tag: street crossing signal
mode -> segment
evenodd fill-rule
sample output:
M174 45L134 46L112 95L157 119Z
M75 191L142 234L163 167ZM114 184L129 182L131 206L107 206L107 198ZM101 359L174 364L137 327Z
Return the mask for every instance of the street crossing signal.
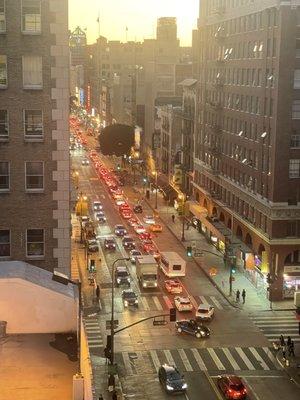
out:
M170 308L170 322L176 322L176 308Z
M231 273L234 274L236 273L236 269L234 265L231 265Z
M187 246L187 255L188 257L192 257L193 253L193 251L192 246Z

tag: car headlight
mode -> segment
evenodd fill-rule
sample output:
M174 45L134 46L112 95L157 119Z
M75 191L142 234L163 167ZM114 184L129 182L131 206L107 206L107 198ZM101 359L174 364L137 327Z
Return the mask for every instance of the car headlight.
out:
M175 389L171 386L167 384L166 387L166 389L171 391Z
M187 383L185 383L182 385L182 389L187 389Z
M138 304L138 299L136 299L135 302L135 304Z
M120 283L121 281L118 277L117 279L117 283Z
M127 281L130 282L130 278L128 276Z
M146 287L147 286L145 282L143 283L143 287Z
M124 306L127 307L128 305L128 301L126 299L124 302Z
M155 281L154 286L157 287L157 282L156 283Z

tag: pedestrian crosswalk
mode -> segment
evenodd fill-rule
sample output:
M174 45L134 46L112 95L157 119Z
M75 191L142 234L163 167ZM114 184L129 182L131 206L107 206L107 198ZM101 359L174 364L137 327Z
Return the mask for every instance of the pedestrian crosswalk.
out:
M97 317L86 317L88 318L84 319L85 332L87 339L89 349L90 353L98 353L103 351L104 346L102 336L101 334L99 322Z
M295 317L295 313L292 311L271 311L269 312L259 313L255 315L251 316L251 318L254 323L263 333L271 342L278 341L281 334L286 337L289 335L294 342L300 342L299 329L298 322Z
M138 297L139 301L138 310L143 311L166 311L175 306L173 298L162 294L158 294L156 295L142 295ZM221 297L219 299L215 296L190 296L191 301L195 309L201 303L209 304L215 307L215 309L222 310L231 309L230 305L224 301ZM123 303L121 298L115 298L115 311L120 313L124 311ZM109 312L111 308L111 304L110 299L102 299L103 307L106 312Z
M279 370L280 368L271 350L267 347L231 347L220 348L192 348L165 350L155 350L135 352L124 352L116 354L117 363L123 368L126 375L144 374L146 369L148 373L155 373L161 365L165 363L177 366L181 371L193 372L202 371L226 371L229 373L236 371L255 370L262 370L266 371L275 370Z

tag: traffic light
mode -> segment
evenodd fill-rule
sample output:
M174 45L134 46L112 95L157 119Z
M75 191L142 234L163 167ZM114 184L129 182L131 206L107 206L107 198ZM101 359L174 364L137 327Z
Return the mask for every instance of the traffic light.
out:
M234 265L231 265L231 274L235 274L236 273L236 269Z
M192 257L193 253L192 248L192 246L187 246L187 250L186 248L187 252L187 256L189 257Z
M147 182L147 177L143 177L143 183L146 184Z
M119 163L117 166L117 170L120 171L121 169L121 167Z
M170 322L176 322L176 308L170 308Z

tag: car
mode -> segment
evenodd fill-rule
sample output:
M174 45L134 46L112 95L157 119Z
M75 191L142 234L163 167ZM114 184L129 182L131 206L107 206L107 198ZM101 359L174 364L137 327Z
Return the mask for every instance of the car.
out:
M155 220L153 216L149 215L146 215L144 218L144 222L149 225L154 224L155 224Z
M206 338L210 336L210 329L204 325L200 324L198 324L196 320L192 319L188 320L182 320L176 321L175 325L175 329L176 329L178 333L187 333L196 337L197 338Z
M132 263L135 263L136 262L136 258L142 255L142 253L138 250L134 249L130 251L130 259Z
M177 280L172 280L170 279L165 281L165 287L168 292L172 294L178 294L182 293L183 288L182 287L181 283Z
M200 304L197 309L196 312L196 319L201 320L208 320L208 321L212 320L212 319L214 315L214 307L208 304Z
M187 389L187 384L183 376L175 366L164 364L159 368L158 373L159 382L168 393L185 392Z
M174 300L175 306L179 312L186 311L191 311L193 308L193 306L189 298L190 297L182 297L177 296Z
M222 392L226 399L230 399L241 400L246 398L247 396L247 390L241 378L237 376L233 375L224 375L218 377L217 383L220 390Z
M96 239L89 239L87 242L88 251L91 252L95 252L99 251L99 247L98 243Z
M127 266L117 266L115 272L115 277L116 285L118 286L123 284L130 285L130 281L131 281L129 273L126 267Z
M153 244L152 239L152 237L150 233L148 232L141 232L143 233L139 233L139 239L143 242L147 242L151 241Z
M115 225L114 231L117 236L121 236L121 237L126 235L127 233L127 232L126 228L122 225Z
M115 203L118 207L119 206L126 203L126 201L123 197L119 197L121 198L117 198L115 201Z
M134 204L133 211L136 213L141 213L143 212L143 208L142 205L138 204L136 204L135 206Z
M139 221L134 217L133 217L128 220L128 224L133 227L137 225L139 225Z
M124 210L131 210L131 209L128 203L123 203L125 204L121 204L119 207L119 212L123 211Z
M105 216L104 211L100 210L100 211L95 212L95 218L98 219L96 218L101 217Z
M101 213L97 213L96 216L96 218L99 223L104 223L106 222L106 218L104 214L103 213L99 214Z
M131 218L132 218L132 213L130 209L125 209L123 210L122 210L120 214L121 214L122 218L127 219L127 220Z
M93 207L94 211L99 211L103 209L103 206L101 202L97 200L98 201L94 201L93 203Z
M135 225L134 227L134 231L138 234L140 235L141 234L146 233L146 229L145 228L143 225Z
M142 246L143 250L144 251L148 254L150 254L155 251L155 246L153 242L151 240L147 240L147 241L142 242Z
M124 306L124 307L133 306L138 307L138 297L136 293L131 289L127 289L122 291L122 298Z
M115 250L116 248L116 243L114 239L112 238L105 238L104 241L104 248L107 250Z
M125 236L122 241L123 247L128 250L133 250L135 248L135 244L134 239L129 236Z
M157 233L162 232L162 229L163 231L162 225L155 223L156 224L151 224L149 228L151 231Z

